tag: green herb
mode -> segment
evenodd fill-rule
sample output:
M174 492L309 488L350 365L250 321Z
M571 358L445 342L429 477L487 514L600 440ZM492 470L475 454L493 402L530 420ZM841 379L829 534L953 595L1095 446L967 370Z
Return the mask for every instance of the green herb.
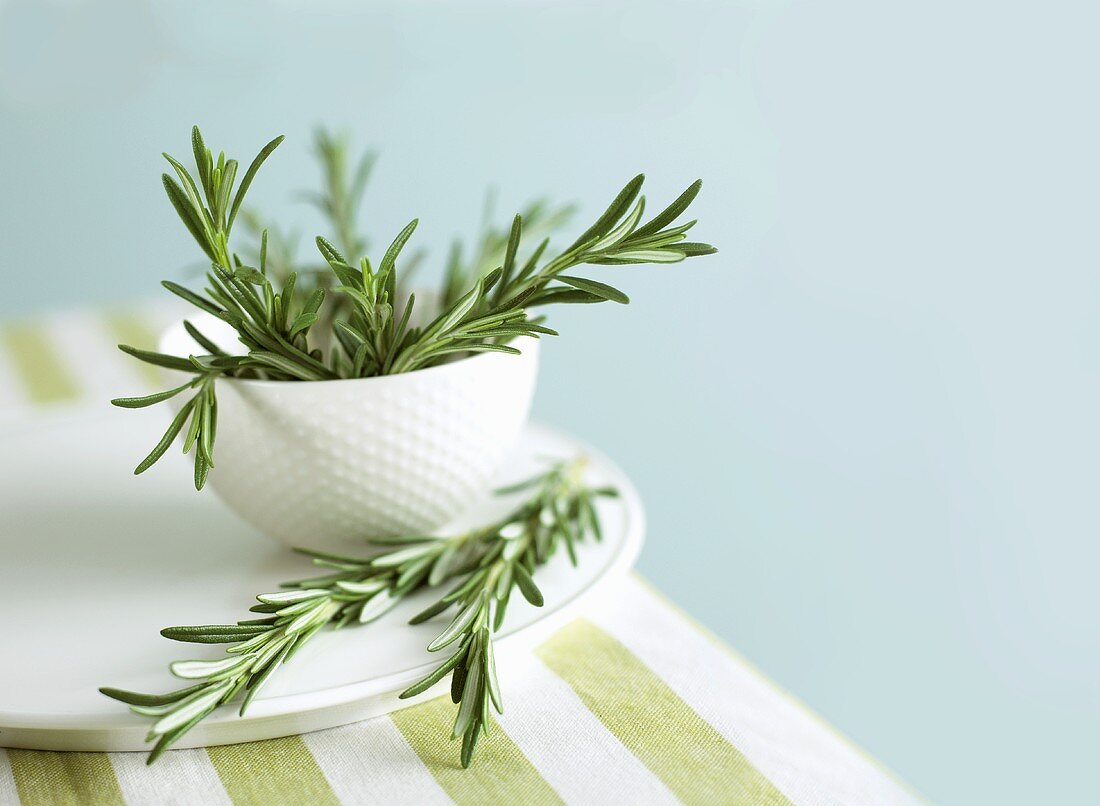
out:
M324 130L319 130L315 136L315 151L322 166L324 192L319 194L306 193L304 197L320 210L333 225L335 241L346 254L360 255L365 253L368 247L368 241L359 230L357 222L368 182L377 160L377 153L369 151L362 155L354 169L349 168L347 137L336 137Z
M459 707L452 737L462 737L461 762L468 767L480 736L489 730L489 704L503 712L503 701L493 658L492 634L500 627L514 589L531 604L542 607L543 598L533 578L538 568L563 547L574 566L577 562L576 545L589 538L601 539L595 499L616 494L613 489L588 487L583 481L584 458L556 464L549 471L499 493L527 492L526 499L508 514L480 528L445 537L411 536L375 541L391 550L368 559L302 550L325 573L321 576L287 583L277 592L260 594L251 610L259 616L233 624L171 627L161 634L176 641L206 644L230 644L223 659L178 661L170 666L172 675L192 683L166 694L143 694L106 687L99 691L130 706L131 711L154 719L147 740L155 742L147 761L152 764L167 748L221 705L239 700L241 716L276 670L328 624L336 628L375 621L411 593L451 581L453 588L409 623L421 623L453 609L458 612L428 648L432 652L447 650L449 657L423 679L401 694L402 699L417 695L452 674L451 697Z
M462 242L457 240L453 244L447 261L440 306L446 307L455 303L477 280L504 263L511 235L511 225L500 227L494 224L495 193L489 192L486 197L483 209L481 231L469 260L464 260ZM557 232L575 215L574 205L554 206L545 199L538 199L525 207L521 215L526 236L535 244ZM524 263L530 258L530 252L522 252L516 257Z
M164 393L112 401L125 408L153 405L181 393L194 391L160 442L134 471L139 474L155 463L186 426L185 453L197 445L195 484L200 490L214 464L217 379L227 377L301 382L366 377L412 371L478 352L518 353L515 338L555 335L535 309L557 303L629 302L626 294L607 283L568 273L576 267L674 263L716 251L712 246L685 240L695 221L675 224L697 195L702 183L697 181L667 207L646 222L641 174L628 183L605 212L564 250L550 250L547 233L567 219L570 210L537 204L514 219L506 236L486 227L472 261L463 261L460 250L452 250L437 308L428 312L427 325L413 325L416 297L403 291L414 260L404 254L418 222L413 220L398 234L377 263L357 254L368 246L355 224L374 157L366 157L352 170L342 141L319 133L317 146L324 170L324 192L310 199L330 218L333 238L317 237L316 244L325 264L322 270L303 268L300 276L285 239L276 238L280 275L268 264L269 232L262 228L254 266L245 263L229 246L233 225L259 167L283 139L277 137L261 150L236 188L237 162L220 154L215 161L196 126L192 135L197 181L178 160L165 154L177 178L164 174L164 187L176 212L212 265L201 293L165 280L165 289L233 326L244 349L243 355L229 355L190 323L185 324L198 348L193 356L170 356L119 345L137 359L192 375L192 380ZM533 232L542 238L533 248L525 242Z

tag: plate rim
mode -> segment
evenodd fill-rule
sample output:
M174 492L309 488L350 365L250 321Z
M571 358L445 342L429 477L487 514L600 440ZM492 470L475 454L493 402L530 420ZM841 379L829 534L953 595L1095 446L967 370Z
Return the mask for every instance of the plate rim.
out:
M237 716L237 704L224 704L174 746L180 749L246 742L302 733L303 722L309 730L331 728L398 710L441 696L446 679L409 700L396 700L397 693L423 677L439 664L433 660L374 678L307 691L256 698L246 716ZM577 591L535 621L500 632L493 639L499 655L521 655L576 615L582 604L631 571L641 551L645 532L645 514L640 495L627 474L603 452L563 429L530 420L522 434L538 434L585 455L618 490L624 524L621 543L602 570ZM0 711L0 746L48 750L147 750L147 721L120 706L118 715L86 714L52 714ZM81 411L59 411L31 419L57 425L102 420L109 410L83 406ZM25 434L26 418L20 423L0 423L0 442L16 433ZM389 704L379 709L379 701Z

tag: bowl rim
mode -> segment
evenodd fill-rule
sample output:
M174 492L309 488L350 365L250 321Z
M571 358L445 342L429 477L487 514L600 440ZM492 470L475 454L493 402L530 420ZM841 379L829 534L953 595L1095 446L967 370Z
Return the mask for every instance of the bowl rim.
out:
M495 363L503 359L514 359L522 363L537 362L541 338L519 336L528 340L524 345L519 355L490 351L477 353L439 365L421 368L401 373L360 378L341 378L312 381L301 380L289 381L219 377L217 382L248 388L315 388L321 384L351 383L398 384L406 378L413 376L421 378L429 372L441 377L445 373L458 373L477 368L486 363ZM157 350L163 353L172 354L166 347L168 342L180 336L190 339L183 326L185 319L200 328L204 324L214 324L220 327L228 327L227 323L206 312L200 312L194 316L182 316L174 320L162 330L157 340ZM180 370L165 370L171 372Z

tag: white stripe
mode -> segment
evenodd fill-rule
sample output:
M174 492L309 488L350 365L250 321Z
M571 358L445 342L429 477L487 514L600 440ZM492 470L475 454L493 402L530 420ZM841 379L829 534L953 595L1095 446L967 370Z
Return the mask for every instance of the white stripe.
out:
M231 801L217 773L204 749L169 750L153 765L146 765L146 752L120 752L108 754L125 800L129 806L232 806Z
M5 750L0 747L0 804L19 804L20 802L16 785L9 758Z
M128 364L132 359L119 351L111 339L100 316L85 312L66 312L42 318L41 324L47 331L59 355L63 357L76 379L83 401L98 407L106 407L110 398L142 393L146 385Z
M452 802L389 717L382 717L338 728L303 734L302 738L342 804L373 804L385 802L388 806L448 804Z
M625 645L687 703L746 756L757 769L796 804L907 804L920 802L830 728L748 665L727 653L632 578L624 581L617 607L591 614L591 618Z
M551 786L569 804L675 804L679 802L661 781L624 746L582 702L572 688L539 660L534 659L514 671L503 667L499 670L505 697L505 713L495 716L503 729Z

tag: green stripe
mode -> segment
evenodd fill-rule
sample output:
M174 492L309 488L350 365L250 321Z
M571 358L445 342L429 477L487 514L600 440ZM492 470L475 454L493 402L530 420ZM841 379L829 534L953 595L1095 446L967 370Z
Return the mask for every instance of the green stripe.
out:
M7 753L22 806L81 806L85 804L124 805L124 800L113 768L106 753L78 752L55 752L9 749Z
M825 730L838 741L853 751L896 785L917 800L926 800L912 785L902 779L891 769L821 716L795 695L778 684L709 628L669 598L650 581L635 570L631 575L635 581L664 606L689 624L704 638L793 706L808 719Z
M304 803L338 805L339 801L317 763L299 735L251 743L208 747L207 753L233 803L239 806L279 806L283 804L294 806Z
M146 350L157 350L157 334L144 318L135 312L125 311L112 311L104 314L104 323L111 338L120 343ZM156 367L125 355L120 352L118 356L120 361L125 361L141 374L150 385L158 387L164 380Z
M0 343L6 348L27 397L36 404L54 403L79 398L80 392L78 384L45 330L40 326L26 322L7 325L0 329Z
M495 723L490 734L481 738L471 768L462 769L459 758L460 744L458 740L450 741L450 733L455 717L455 707L446 696L417 706L392 713L390 717L408 742L447 794L458 804L563 804L562 800L515 744Z
M694 711L674 691L618 641L585 619L578 619L563 628L537 650L537 655L560 677L568 683L593 714L680 799L689 804L740 803L765 804L789 804L787 798L749 762L747 758ZM715 696L729 696L723 692L715 692Z

